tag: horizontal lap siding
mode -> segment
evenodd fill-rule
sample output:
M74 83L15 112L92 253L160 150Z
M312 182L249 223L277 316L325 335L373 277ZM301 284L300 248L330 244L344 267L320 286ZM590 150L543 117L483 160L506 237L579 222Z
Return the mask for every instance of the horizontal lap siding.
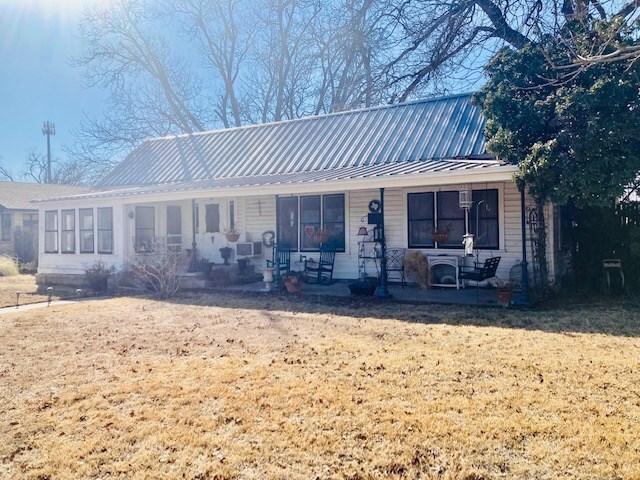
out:
M508 278L512 267L520 263L522 254L521 241L520 193L513 182L471 184L473 189L499 188L500 216L500 250L480 251L480 262L492 256L502 256L498 272L499 277ZM365 221L361 223L361 218L367 215L369 201L380 197L378 189L345 192L347 224L346 231L346 253L337 253L334 276L339 279L353 279L358 277L358 229L363 223L368 229L372 228ZM406 202L407 192L438 191L431 188L412 187L412 188L394 188L385 190L385 226L388 248L408 248ZM275 197L245 197L246 230L252 240L257 241L264 230L275 230ZM432 254L445 253L462 255L462 250L428 249L420 249L424 253ZM464 185L450 185L441 190L460 190ZM371 263L367 265L367 272L373 274L376 268ZM262 216L259 215L257 203L258 199L262 200ZM268 248L265 258L270 258L271 253ZM298 259L297 253L291 258ZM315 254L306 253L307 257Z

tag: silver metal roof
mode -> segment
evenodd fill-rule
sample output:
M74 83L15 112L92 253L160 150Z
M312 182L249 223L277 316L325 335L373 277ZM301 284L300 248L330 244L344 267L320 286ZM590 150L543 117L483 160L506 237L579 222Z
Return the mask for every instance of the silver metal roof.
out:
M92 198L104 198L147 195L180 192L191 192L202 190L281 185L304 184L308 186L330 182L377 178L381 179L432 173L457 172L461 173L482 170L489 170L503 164L494 160L433 160L375 165L364 165L309 172L297 172L267 175L208 179L151 185L125 187L49 199L50 200L62 200Z
M137 147L112 171L100 183L101 187L153 185L228 179L241 179L308 172L310 178L344 174L346 169L363 167L362 172L374 166L412 163L415 168L456 168L446 160L469 159L487 159L483 130L485 122L479 110L469 102L471 93L279 122L146 140Z

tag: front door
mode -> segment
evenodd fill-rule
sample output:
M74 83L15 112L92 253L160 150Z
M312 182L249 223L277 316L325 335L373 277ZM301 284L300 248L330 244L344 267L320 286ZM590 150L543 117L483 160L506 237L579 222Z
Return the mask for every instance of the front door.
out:
M155 239L155 208L152 206L135 206L135 236L134 241L135 251L138 253L151 251L154 245Z
M166 245L168 250L174 252L180 252L182 248L182 208L179 206L168 205L166 209L167 221L167 230Z

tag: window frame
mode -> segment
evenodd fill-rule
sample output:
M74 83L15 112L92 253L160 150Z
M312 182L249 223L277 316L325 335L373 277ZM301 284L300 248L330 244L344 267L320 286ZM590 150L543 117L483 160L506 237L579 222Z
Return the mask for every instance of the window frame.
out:
M411 249L417 249L436 248L436 242L432 239L431 244L417 245L411 243L411 222L416 221L432 221L432 229L436 222L436 197L435 192L431 191L426 192L411 192L407 193L407 204L406 208L407 220L407 246ZM410 208L409 201L409 197L414 195L430 195L433 207L430 218L425 218L411 219L409 210Z
M2 213L0 216L0 241L7 242L12 242L12 232L13 228L12 215L11 213ZM5 229L5 219L8 219L8 229Z
M496 199L496 213L495 217L484 218L484 220L495 220L496 224L496 233L497 246L481 246L473 247L482 250L500 250L501 237L500 218L500 190L497 188L485 188L483 189L472 190L472 199L475 192L490 192L495 191ZM474 234L474 241L476 237L475 226L476 222L473 216L475 213L475 208L473 208L469 213L469 231ZM479 220L483 220L482 216ZM476 204L474 199L474 205Z
M38 230L39 222L39 215L36 213L23 213L22 218L22 227L23 229L37 234Z
M436 201L434 206L435 212L435 223L439 228L441 220L445 225L449 223L462 220L463 228L463 236L467 225L466 213L463 209L459 207L459 190L441 190L443 191L438 191L435 197ZM445 196L442 194L456 194L452 196L457 200L458 208L461 211L462 215L461 219L457 217L456 218L442 217L440 215L441 196ZM462 237L460 241L455 243L449 243L443 244L437 243L435 248L444 249L460 250L464 249L464 245L462 243Z
M343 246L335 249L335 253L345 253L347 248L347 233L346 229L347 221L347 216L346 193L331 193L329 194L300 195L282 196L276 196L276 239L280 239L280 201L296 198L296 226L297 230L296 235L296 245L291 247L291 251L305 253L316 253L320 251L319 247L313 248L303 248L303 244L304 226L302 220L302 199L320 198L319 210L320 218L319 224L322 229L326 228L324 220L325 214L325 197L342 197L342 205L343 217L342 222L328 222L332 224L342 224Z
M44 253L51 254L59 254L59 224L58 226L59 218L59 210L45 210L44 231L45 232L44 239ZM55 233L55 250L47 249L47 233ZM53 214L54 216L53 224L54 228L52 229L48 228L47 221L48 214Z
M95 242L97 242L97 254L113 254L115 249L114 250L113 219L113 207L97 207L95 227L97 235L96 234ZM102 245L100 241L101 236L101 232L110 232L110 239L111 249L110 251L102 250L101 247ZM110 211L110 217L111 221L110 223L111 229L104 229L100 227L101 223L100 224L101 216L102 212L106 211Z
M60 254L76 254L76 213L75 209L62 209L60 213ZM70 237L72 240L72 249L66 251L64 248L63 242L65 238L64 234L68 232L72 232L72 236ZM65 223L64 221L65 215L70 214L73 221L73 227L70 229L65 229Z
M439 190L429 190L425 191L415 191L407 192L405 197L406 201L405 213L407 222L406 230L407 238L407 249L423 250L427 249L436 250L459 250L464 249L464 245L447 245L443 246L434 242L432 246L415 246L411 244L410 237L409 197L410 195L423 194L432 194L434 199L433 204L433 212L434 226L439 221L438 214L438 196ZM501 191L500 187L495 186L491 188L472 189L472 198L474 192L496 191L496 230L497 246L474 246L479 250L501 250L503 242L500 222L502 217L501 210L502 203L501 198ZM471 211L468 216L469 228L470 234L475 227L475 222L472 228L471 223L473 222ZM460 190L446 190L450 192L454 191L458 194ZM464 212L465 223L467 220Z
M79 254L95 254L95 219L94 210L91 206L90 208L78 208L78 220L79 242ZM87 233L85 232L90 232L92 236L91 245L91 250L87 250L83 248L84 243L83 240L83 233ZM82 229L83 221L82 223L83 214L89 212L90 212L91 216L91 229Z

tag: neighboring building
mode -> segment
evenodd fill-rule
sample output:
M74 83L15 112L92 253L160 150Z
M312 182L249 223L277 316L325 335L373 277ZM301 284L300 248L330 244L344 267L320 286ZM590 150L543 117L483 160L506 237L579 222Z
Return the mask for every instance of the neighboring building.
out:
M388 248L416 249L426 253L462 255L462 236L467 228L476 234L481 260L493 256L502 256L498 274L505 279L522 257L521 198L512 178L517 169L487 155L483 133L485 121L479 109L470 103L470 95L466 94L266 124L146 140L137 147L98 185L102 190L74 196L63 195L38 203L40 215L40 278L82 275L84 268L99 258L121 270L150 238L162 237L173 249L186 251L195 243L200 256L221 264L220 248L228 245L222 230L235 223L242 231L239 243L260 241L274 232L276 241L290 244L296 260L302 255L313 257L318 248L311 234L321 228L329 233L329 241L337 250L334 277L345 279L358 278L360 227L366 225L369 201L380 198L380 188L384 186L385 226ZM468 216L459 206L459 190L470 190L475 206ZM436 244L431 233L435 224L452 227L448 241ZM262 265L271 255L271 248L262 248L253 261ZM552 207L546 224L554 225ZM553 252L549 266L553 277Z
M65 185L12 182L0 182L0 254L14 254L14 238L16 231L22 231L32 233L37 240L38 230L38 207L32 201L56 196L77 194L89 192L89 188Z

